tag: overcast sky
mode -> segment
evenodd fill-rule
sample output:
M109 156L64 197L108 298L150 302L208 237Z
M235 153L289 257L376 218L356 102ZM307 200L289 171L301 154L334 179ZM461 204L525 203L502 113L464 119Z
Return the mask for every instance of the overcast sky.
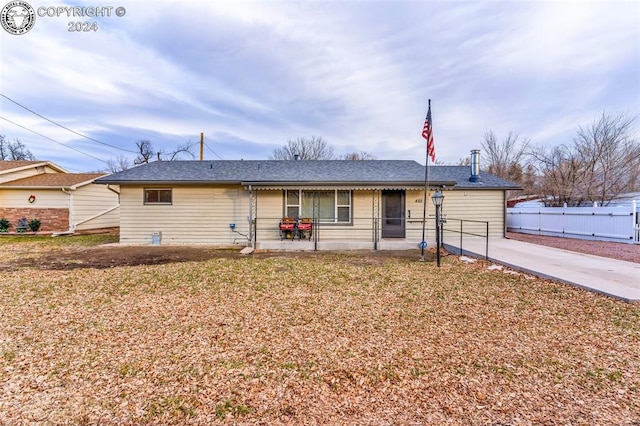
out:
M427 110L427 99L431 99L437 161L453 164L480 146L485 131L492 129L500 139L512 130L538 144L555 145L570 142L578 126L587 124L604 111L640 114L640 1L271 1L158 1L72 2L74 6L112 7L110 17L39 16L71 3L28 1L37 14L34 27L22 36L0 31L0 134L21 140L39 159L50 160L74 172L105 168L104 161L122 154L134 158L134 154L88 140L55 125L11 102L8 98L57 123L102 142L132 151L136 140L149 139L157 148L169 150L186 141L199 141L201 131L205 133L205 159L267 159L272 150L292 138L322 136L340 154L364 150L381 159L410 159L425 164L425 142L420 135ZM96 23L97 31L69 32L69 27L80 22ZM117 17L115 7L125 7L126 15ZM7 119L46 138L9 123Z

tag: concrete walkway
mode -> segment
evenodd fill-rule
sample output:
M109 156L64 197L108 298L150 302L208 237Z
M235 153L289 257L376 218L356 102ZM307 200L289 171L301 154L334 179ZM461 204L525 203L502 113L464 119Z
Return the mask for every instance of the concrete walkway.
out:
M488 256L490 261L541 277L559 281L618 298L628 302L640 302L640 263L622 261L523 242L510 239L497 238L489 239ZM463 254L481 258L485 257L486 240L479 238L470 238L462 240ZM444 244L450 252L459 253L459 242L451 244Z

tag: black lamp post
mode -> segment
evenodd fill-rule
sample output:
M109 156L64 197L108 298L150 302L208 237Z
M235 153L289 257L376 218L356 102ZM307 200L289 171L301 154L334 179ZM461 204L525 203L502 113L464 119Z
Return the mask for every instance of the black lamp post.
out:
M436 253L437 265L439 268L441 264L440 247L441 243L440 239L441 235L441 210L444 199L444 196L441 191L437 189L431 198L433 203L436 208L436 219L435 217L436 225Z

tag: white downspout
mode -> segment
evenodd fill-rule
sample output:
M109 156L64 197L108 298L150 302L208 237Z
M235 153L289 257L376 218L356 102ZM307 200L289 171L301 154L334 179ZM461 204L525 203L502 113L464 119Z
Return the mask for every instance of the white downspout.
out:
M70 190L66 188L62 188L61 191L69 196L69 204L68 202L69 208L69 227L68 231L65 231L57 233L53 233L54 236L67 234L71 234L75 232L75 225L73 222L74 218L73 215L74 210L73 197L71 190Z
M118 205L120 202L120 191L116 189L115 189L109 184L107 184L107 189L117 194L118 196Z

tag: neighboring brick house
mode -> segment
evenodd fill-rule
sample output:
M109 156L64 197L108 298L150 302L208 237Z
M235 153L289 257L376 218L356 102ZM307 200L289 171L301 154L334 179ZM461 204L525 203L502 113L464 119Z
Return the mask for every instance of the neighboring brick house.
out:
M19 219L24 218L28 220L37 219L41 221L40 232L62 233L119 227L119 189L116 187L93 184L94 180L106 174L102 173L69 173L53 163L45 161L0 161L0 218L7 218L10 222L9 232L15 232Z

